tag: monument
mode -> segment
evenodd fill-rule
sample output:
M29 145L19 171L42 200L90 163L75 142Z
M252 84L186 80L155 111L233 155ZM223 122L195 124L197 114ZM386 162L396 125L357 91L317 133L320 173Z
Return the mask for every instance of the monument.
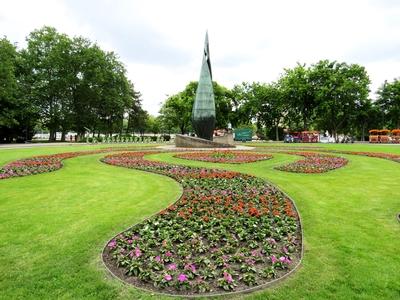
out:
M206 32L200 77L192 110L192 125L197 137L186 136L184 135L176 135L175 142L176 147L197 148L229 148L234 147L234 145L213 141L213 136L216 119L216 114L212 78L212 74L210 56L209 47L208 32Z
M208 31L205 37L204 48L201 71L192 112L192 124L197 137L213 141L213 133L215 125L216 116L215 109L215 104L212 80L212 74L210 57L208 35Z

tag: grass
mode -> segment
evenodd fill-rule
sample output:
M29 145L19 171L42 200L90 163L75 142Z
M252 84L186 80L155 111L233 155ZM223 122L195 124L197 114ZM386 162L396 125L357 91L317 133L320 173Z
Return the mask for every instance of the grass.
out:
M154 299L160 298L123 285L109 276L102 267L99 254L105 242L114 234L152 214L174 201L180 193L180 188L171 178L105 165L97 161L102 155L76 157L66 161L63 169L52 173L5 180L0 180L0 298L8 299L23 298L71 299L82 298L107 299L113 298ZM351 161L346 167L323 174L296 174L273 170L274 166L298 159L292 155L275 154L272 160L240 165L214 164L174 158L172 154L165 153L147 156L148 158L189 165L224 168L252 174L271 181L294 198L302 218L305 242L305 254L302 267L286 281L271 289L237 297L247 299L398 299L400 295L400 225L394 215L400 211L399 193L397 180L400 176L400 164L382 159L345 155ZM0 164L19 158L44 153L65 152L64 147L59 149L49 148L18 149L9 152L0 150ZM350 150L400 153L400 147L393 146L343 145L323 146Z
M107 240L123 229L162 209L176 199L181 194L181 188L177 183L168 177L104 165L97 160L105 154L84 156L67 160L63 169L50 173L0 181L0 299L47 299L64 298L68 299L91 298L110 299L117 295L123 298L124 291L119 284L107 278L101 264L100 252Z

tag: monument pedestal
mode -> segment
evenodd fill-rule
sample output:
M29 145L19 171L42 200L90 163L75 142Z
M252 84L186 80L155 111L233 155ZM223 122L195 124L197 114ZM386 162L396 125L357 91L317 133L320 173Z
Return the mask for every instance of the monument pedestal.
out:
M223 143L215 141L212 141L196 137L187 136L183 135L177 134L175 138L175 146L181 148L233 148L236 146L227 143Z
M214 136L213 139L214 142L226 144L232 145L234 144L233 133L225 133L224 135L220 136Z

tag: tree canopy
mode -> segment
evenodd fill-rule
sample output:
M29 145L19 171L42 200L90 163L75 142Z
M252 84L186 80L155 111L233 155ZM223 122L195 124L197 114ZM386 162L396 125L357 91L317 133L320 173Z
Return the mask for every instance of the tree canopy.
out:
M86 133L111 135L115 133L122 134L153 132L158 133L192 133L191 120L192 108L198 83L194 81L188 83L183 90L165 99L158 117L151 116L142 107L141 95L127 77L127 71L116 53L104 51L96 44L83 37L71 37L58 31L54 28L46 26L30 33L27 38L27 46L20 50L6 38L0 39L0 142L21 141L31 139L37 127L49 131L52 142L56 139L56 132L61 132L63 141L67 132L74 131L81 137ZM278 140L282 138L283 128L291 131L308 130L327 131L336 138L340 134L358 135L363 140L368 129L385 127L391 129L400 127L400 79L386 82L378 89L376 102L369 98L369 77L364 67L357 64L324 60L311 65L298 63L294 68L285 69L275 82L242 82L229 89L213 81L216 110L216 128L221 129L230 127L257 126L257 132L265 137Z
M396 79L392 81L394 82L389 82L385 81L383 85L379 88L377 94L378 94L377 105L383 113L384 124L389 127L394 128L400 128L400 79Z
M2 108L0 118L0 141L7 141L24 133L17 127L21 125L30 132L29 139L33 132L33 128L37 123L49 130L51 141L55 140L57 132L61 132L63 141L67 132L73 130L81 136L86 132L110 134L123 131L123 120L127 115L133 124L135 118L140 120L142 112L140 94L135 90L133 83L128 80L125 67L116 54L102 50L99 46L82 37L70 37L65 34L60 33L54 28L46 26L29 34L27 38L27 47L19 51L9 41L4 38L0 41L0 56L2 62L0 66L0 85L4 86L0 92L0 104Z

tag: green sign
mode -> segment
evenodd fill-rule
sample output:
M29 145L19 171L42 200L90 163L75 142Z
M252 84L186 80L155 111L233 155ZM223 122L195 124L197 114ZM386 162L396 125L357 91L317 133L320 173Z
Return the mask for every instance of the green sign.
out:
M251 141L252 139L252 133L253 135L252 129L246 128L242 128L244 129L235 129L234 132L234 140L237 141Z

